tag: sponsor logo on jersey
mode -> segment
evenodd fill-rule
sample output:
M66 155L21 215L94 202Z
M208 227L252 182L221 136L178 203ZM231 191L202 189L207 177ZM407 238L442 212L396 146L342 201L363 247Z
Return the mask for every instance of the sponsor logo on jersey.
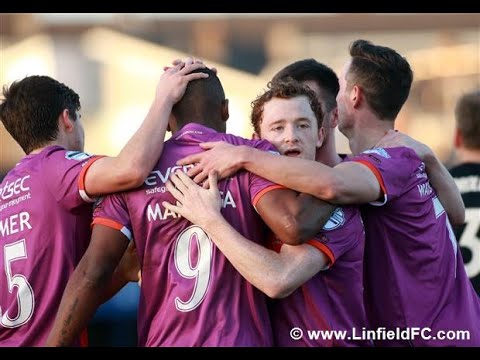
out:
M65 158L69 160L73 160L82 161L92 156L90 154L79 151L67 151L65 154Z
M427 175L425 169L425 164L422 162L419 167L415 171L417 179L418 178L427 178Z
M390 156L385 149L381 148L375 148L367 150L366 150L362 153L365 154L376 154L385 158L390 158Z
M188 164L190 165L178 166L168 167L163 173L159 170L155 170L151 172L144 182L146 186L157 186L160 184L165 184L168 180L171 174L175 173L176 170L181 170L185 173L187 173L189 169L193 168L195 164Z
M345 223L345 215L342 208L337 208L333 213L330 218L324 226L322 230L329 231L339 228Z
M421 184L417 185L417 188L419 193L421 197L429 196L433 191L433 190L429 182L428 182Z
M8 179L0 185L0 201L15 198L25 193L30 190L30 188L27 181L30 177L30 175L26 175L21 178L12 179Z

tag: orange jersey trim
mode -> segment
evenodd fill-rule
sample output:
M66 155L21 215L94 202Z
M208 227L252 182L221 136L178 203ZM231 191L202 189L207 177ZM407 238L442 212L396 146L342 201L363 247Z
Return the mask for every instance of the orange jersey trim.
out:
M355 162L360 163L368 167L373 173L377 179L378 182L384 195L387 195L387 193L385 185L382 177L379 171L374 165L369 162L365 160L354 160Z
M306 243L316 248L326 255L328 258L330 262L330 266L332 266L335 262L335 257L331 250L325 245L313 239L306 242Z
M79 190L81 190L85 191L85 179L86 173L90 166L96 161L106 156L95 156L90 159L87 162L83 167L78 178L78 184Z
M106 226L113 229L121 231L124 226L112 220L103 218L95 218L92 222L91 226L98 224Z
M281 185L270 185L256 194L253 200L253 206L257 206L256 205L262 196L271 191L277 189L285 189L285 187Z

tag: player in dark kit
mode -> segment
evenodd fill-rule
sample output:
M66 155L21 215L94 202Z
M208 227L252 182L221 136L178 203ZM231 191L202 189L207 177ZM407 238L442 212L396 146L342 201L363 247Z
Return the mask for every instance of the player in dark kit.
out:
M476 90L461 97L457 103L455 111L456 123L456 129L454 145L459 163L450 170L461 193L466 207L465 220L465 224L454 227L454 231L460 246L467 273L478 295L480 295L480 91Z

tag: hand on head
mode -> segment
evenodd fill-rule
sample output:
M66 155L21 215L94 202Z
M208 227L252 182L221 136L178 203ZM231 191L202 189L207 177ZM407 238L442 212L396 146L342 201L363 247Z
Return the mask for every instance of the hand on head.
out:
M179 65L180 64L184 64L185 66L194 64L195 63L204 65L203 61L200 59L195 58L191 57L188 57L184 59L176 59L172 61L172 65L175 66ZM163 70L166 71L172 67L170 66L164 66ZM217 69L213 67L209 69L212 70L215 74L217 73Z
M167 101L171 102L172 106L180 100L184 94L187 86L190 81L198 79L207 78L209 75L203 72L197 72L191 73L194 71L201 68L205 68L204 64L200 62L186 61L188 62L179 62L174 66L170 67L161 75L159 83L157 86L156 98L162 101Z

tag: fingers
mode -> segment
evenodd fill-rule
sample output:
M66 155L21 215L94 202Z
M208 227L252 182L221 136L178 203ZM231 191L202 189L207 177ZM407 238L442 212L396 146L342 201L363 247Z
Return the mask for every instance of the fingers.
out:
M197 185L194 182L188 175L181 171L177 171L175 174L179 179L185 187L187 191L191 186Z
M222 143L221 141L217 141L215 142L207 142L201 143L199 144L202 149L210 149L215 147Z
M195 154L193 154L181 159L176 162L176 165L186 165L198 163L200 162L201 158L199 153Z
M201 79L204 78L208 78L209 76L209 74L201 72L197 73L192 73L188 75L185 76L185 79L189 82L193 80Z
M209 187L213 192L218 191L218 173L215 171L210 171L208 175L208 181Z
M194 63L186 65L180 70L180 72L182 75L189 74L193 71L198 70L196 69L206 68L206 66L202 63Z
M168 202L164 201L163 200L162 205L163 207L173 212L182 216L183 218L183 212L181 207L176 205L174 205Z
M195 177L198 174L203 170L199 163L197 165L187 171L187 176L191 178Z
M176 171L175 173L171 174L170 179L170 180L181 193L184 194L188 191L188 187L179 177L180 174L181 176L181 171Z
M184 59L176 59L172 61L172 65L174 65L174 66L179 64L184 63L185 65L194 63L194 58L190 57L188 57L183 60ZM201 60L197 60L200 61L201 63Z
M203 181L202 186L203 188L208 190L210 188L210 184L208 180L208 179L205 181Z
M184 68L184 63L181 62L173 66L164 66L163 68L164 72L171 72L171 73L179 71L183 68Z
M193 178L193 181L198 184L199 184L206 180L209 174L203 171L202 171Z
M202 151L199 153L190 155L177 161L175 165L186 165L200 163L202 159L203 155ZM222 141L217 141L215 142L208 142L200 143L199 145L202 149L207 150L211 149L223 143ZM192 175L189 170L188 175L188 176L192 177Z
M172 62L172 66L164 66L163 68L164 72L170 71L174 71L174 70L178 71L182 70L181 75L184 75L189 73L200 68L205 68L206 66L199 60L195 60L191 58L188 58L184 61L177 59ZM204 74L200 78L208 77L208 74L201 73Z
M182 193L176 188L170 180L168 181L167 181L165 185L167 189L172 195L176 200L182 203L184 198Z

